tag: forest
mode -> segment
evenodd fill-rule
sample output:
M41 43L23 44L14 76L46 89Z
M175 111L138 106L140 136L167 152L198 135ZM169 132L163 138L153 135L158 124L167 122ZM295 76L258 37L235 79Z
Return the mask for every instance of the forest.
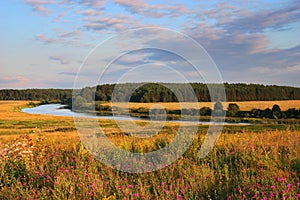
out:
M2 89L4 90L0 90L0 100L22 100L41 101L42 103L61 102L65 102L69 99L72 98L72 89L24 89L20 90L14 89Z
M130 83L126 83L122 84L118 84L117 90L114 91L116 84L106 84L93 87L86 87L76 92L83 102L102 101L111 101L113 96L113 100L119 102L125 101L146 103L151 102L177 102L178 100L174 92L182 94L185 101L191 101L193 100L190 95L186 92L187 88L191 88L199 102L207 102L211 101L208 86L218 94L217 90L221 89L220 84L213 84L207 85L203 83L192 83L188 84L180 83ZM236 84L224 83L227 101L257 101L280 100L300 100L300 88L285 86L236 83ZM9 89L0 90L0 100L33 100L42 101L46 103L49 102L59 102L71 105L72 100L72 89L25 89L21 90ZM133 87L135 91L131 91Z
M208 89L208 85L201 83L182 84L176 83L166 83L162 84L156 83L146 83L139 87L138 86L142 84L134 83L118 84L118 90L114 92L115 84L111 84L99 85L95 87L86 87L81 90L79 94L82 97L88 102L95 100L98 101L111 101L113 92L115 93L113 100L119 102L125 101L146 103L153 102L177 102L178 100L173 91L177 91L184 96L189 85L190 85L199 102L210 102L210 93ZM284 86L252 84L242 84L244 83L233 84L225 83L224 86L227 97L227 101L257 101L280 100L300 100L300 88ZM220 84L210 84L210 89L215 89L216 93L221 89ZM185 100L190 101L189 97L184 97ZM132 88L137 88L132 92Z

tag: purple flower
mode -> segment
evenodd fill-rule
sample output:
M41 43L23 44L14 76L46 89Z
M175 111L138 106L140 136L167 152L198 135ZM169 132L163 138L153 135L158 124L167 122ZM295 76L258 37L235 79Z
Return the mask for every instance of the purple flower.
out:
M138 197L138 194L136 193L133 194L134 197Z

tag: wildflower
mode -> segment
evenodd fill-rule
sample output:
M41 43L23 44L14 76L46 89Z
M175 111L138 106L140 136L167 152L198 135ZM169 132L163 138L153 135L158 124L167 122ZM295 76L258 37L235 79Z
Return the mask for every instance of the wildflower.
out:
M300 194L296 194L296 197L299 198L300 198Z
M288 190L282 190L282 194L284 194L288 192Z
M131 189L132 187L132 185L128 185L128 188Z
M287 179L284 177L283 178L279 178L277 179L279 182L283 182Z
M138 194L136 193L133 194L134 197L138 197Z
M288 190L292 191L293 189L291 184L288 184L287 186Z
M269 196L271 197L274 197L274 194L272 193L271 192Z
M273 185L269 188L274 189L275 189L275 186Z

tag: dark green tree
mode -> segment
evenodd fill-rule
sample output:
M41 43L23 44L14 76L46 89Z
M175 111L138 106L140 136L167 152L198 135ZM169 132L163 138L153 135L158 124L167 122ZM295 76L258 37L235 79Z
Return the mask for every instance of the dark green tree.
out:
M219 101L217 101L214 105L214 114L217 116L222 116L223 115L225 111L224 111L222 103Z
M200 116L210 116L211 115L212 109L208 107L202 107L200 110Z
M230 117L237 117L238 114L240 110L239 106L235 103L230 103L228 106L227 111L227 115Z
M279 105L275 104L274 106L273 104L272 110L272 114L273 118L278 119L282 118L282 113L280 108Z

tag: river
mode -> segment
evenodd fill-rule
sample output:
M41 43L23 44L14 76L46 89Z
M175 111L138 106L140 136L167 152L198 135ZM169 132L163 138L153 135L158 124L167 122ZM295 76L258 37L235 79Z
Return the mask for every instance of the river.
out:
M24 108L23 107L22 112L32 114L41 114L57 116L64 116L94 118L98 118L114 120L132 120L147 121L147 119L143 119L125 116L100 116L87 113L80 113L74 112L69 109L64 108L64 105L58 104L45 104L47 105L42 105L30 108ZM212 125L210 124L219 125L247 125L251 125L248 123L232 123L226 122L220 123L220 122L200 121L187 121L173 120L169 120L169 122L178 122L189 123L207 125Z

